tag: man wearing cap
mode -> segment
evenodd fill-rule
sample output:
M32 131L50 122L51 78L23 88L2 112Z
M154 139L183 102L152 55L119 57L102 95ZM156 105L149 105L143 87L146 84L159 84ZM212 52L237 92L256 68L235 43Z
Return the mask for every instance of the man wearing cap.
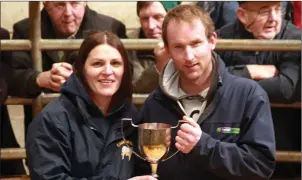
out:
M300 78L301 74L301 51L293 52L259 51L217 51L224 61L229 72L234 75L252 79L258 82L268 94L270 102L277 103L289 103L301 100L301 82ZM283 9L280 2L263 2L239 1L240 6L237 11L238 20L234 23L226 26L218 30L217 34L219 38L228 39L251 39L274 40L301 40L301 31L296 28L293 24L283 19ZM274 122L277 150L300 150L301 142L301 109L294 109L272 108L272 114ZM288 174L284 177L295 176L294 168L287 168L277 164L276 171L282 174Z
M149 93L157 87L158 87L158 82L159 74L162 70L162 69L166 64L169 59L163 47L163 44L160 43L153 51L147 50L140 51L136 51L136 59L133 59L133 68L134 70L133 77L134 93ZM162 23L165 16L168 10L180 4L180 2L174 1L159 1L138 1L136 9L140 22L141 27L136 32L129 36L129 37L137 39L162 39Z

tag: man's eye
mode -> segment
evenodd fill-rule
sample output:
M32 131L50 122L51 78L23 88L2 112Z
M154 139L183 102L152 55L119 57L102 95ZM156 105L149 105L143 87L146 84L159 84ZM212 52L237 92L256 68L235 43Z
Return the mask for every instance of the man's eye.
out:
M149 18L147 17L141 17L141 20L144 21L148 21Z
M56 7L60 7L60 8L65 6L65 4L63 3L57 3L53 5Z
M182 49L183 47L179 45L173 47L176 49Z
M78 2L74 1L76 2L71 2L71 5L74 7L76 7L80 5L82 3Z
M197 47L201 45L203 43L201 42L196 42L192 44L192 47Z
M264 15L269 14L270 10L269 9L265 9L260 11L259 12L260 15Z
M156 15L155 17L154 15L154 19L159 20L163 18L164 17L160 15Z

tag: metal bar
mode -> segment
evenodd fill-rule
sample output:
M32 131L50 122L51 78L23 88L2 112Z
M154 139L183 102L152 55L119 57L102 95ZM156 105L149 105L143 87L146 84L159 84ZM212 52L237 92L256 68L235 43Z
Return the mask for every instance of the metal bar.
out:
M276 154L276 161L279 162L290 162L301 163L301 152L295 151L277 151Z
M12 97L10 97L3 103L7 105L13 105L24 104L28 105L33 103L34 99L30 99L13 97ZM133 103L137 105L142 105L148 96L150 94L133 94ZM59 96L61 94L55 93L51 94L43 94L41 97L42 104L47 104ZM297 103L289 104L283 104L271 103L271 107L291 108L301 108L301 102L295 102Z
M26 159L26 150L23 148L4 148L6 149L1 149L1 159L5 160L18 159ZM295 151L277 151L276 154L276 161L281 162L290 162L301 163L301 152Z
M22 159L26 159L26 152L25 148L3 148L2 147L0 156L1 158L0 157L1 160L5 160Z
M270 107L279 108L301 108L301 102L298 102L290 104L285 104L273 103L269 104L272 106Z
M31 50L32 47L31 44L30 40L1 40L1 51L16 51L27 50L27 51Z
M41 35L41 20L40 7L40 3L39 1L37 2L29 2L29 22L31 46L32 46L31 51L31 52L34 68L38 71L42 72L42 54L40 45ZM33 112L34 118L40 112L43 107L43 105L41 99L41 95L39 95L33 102Z
M29 175L22 175L20 176L5 177L1 177L1 180L30 180L31 179Z
M243 39L239 40L223 39L219 39L217 42L216 50L229 50L252 51L301 51L302 46L301 45L301 40L249 40ZM84 39L41 39L40 43L41 49L46 50L78 50L83 40ZM151 50L161 41L154 39L121 39L127 49L140 50ZM5 51L20 50L31 50L30 42L27 40L1 40L1 50Z

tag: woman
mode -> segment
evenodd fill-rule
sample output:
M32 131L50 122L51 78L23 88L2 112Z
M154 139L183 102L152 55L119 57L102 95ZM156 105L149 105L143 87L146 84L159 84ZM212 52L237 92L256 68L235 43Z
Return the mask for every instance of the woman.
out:
M128 147L132 145L132 141L135 137L134 129L130 125L122 127L124 129L126 138L131 141L123 141L121 133L121 118L131 118L136 111L131 101L132 96L131 69L124 46L116 35L108 32L94 32L85 39L80 48L78 56L74 64L74 72L65 83L61 90L61 95L55 100L46 106L34 121L30 124L26 143L28 163L32 180L33 179L122 179L121 180L130 178L133 172L134 160L131 151ZM134 177L133 179L153 179L150 176Z

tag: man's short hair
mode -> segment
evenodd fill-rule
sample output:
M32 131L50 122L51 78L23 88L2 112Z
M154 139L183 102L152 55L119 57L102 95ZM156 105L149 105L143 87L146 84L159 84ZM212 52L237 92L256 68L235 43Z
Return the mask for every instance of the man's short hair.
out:
M152 3L156 2L160 2L163 6L166 11L168 11L174 7L181 4L181 1L138 1L136 7L136 12L138 17L141 10L142 9L146 8L152 4Z
M154 2L152 1L138 1L136 5L136 12L138 17L141 10L142 9L146 8L152 4Z
M162 32L162 38L166 46L167 44L168 46L167 35L167 28L170 21L178 21L191 22L194 20L200 20L205 28L205 33L208 39L211 37L215 30L215 27L213 21L210 16L208 12L197 6L191 5L180 5L170 10L165 17L163 23Z

